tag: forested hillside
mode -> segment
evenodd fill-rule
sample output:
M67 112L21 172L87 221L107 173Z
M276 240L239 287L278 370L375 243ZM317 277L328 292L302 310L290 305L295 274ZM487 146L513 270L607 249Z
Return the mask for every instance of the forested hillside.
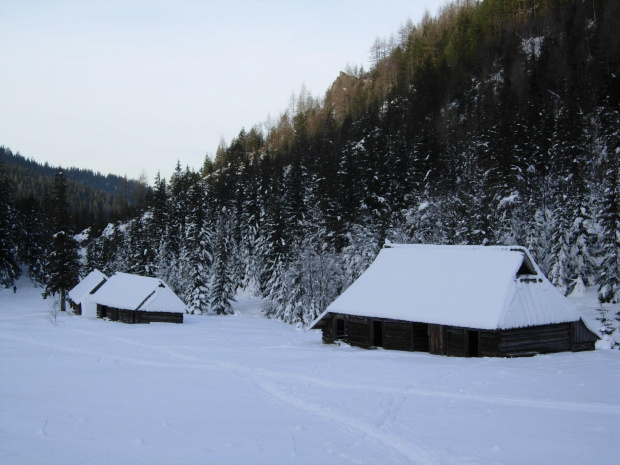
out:
M71 167L63 167L63 173L67 180L70 203L70 212L75 230L80 231L90 226L96 221L106 221L127 218L132 215L132 206L145 202L149 191L145 180L137 181L111 174L105 175L86 169ZM41 164L32 159L28 159L4 147L0 147L0 158L4 160L6 176L14 190L14 196L18 210L26 212L34 208L42 208L51 192L55 174L61 168L51 166L47 163Z
M214 160L207 159L200 173L178 168L169 181L158 179L148 211L128 223L112 225L89 244L88 265L107 272L126 271L163 277L196 312L230 313L229 300L238 288L248 289L263 297L266 314L289 322L307 324L369 265L385 241L449 244L519 244L529 247L544 272L565 294L596 285L602 302L620 301L620 118L620 32L617 26L620 6L615 0L487 0L479 2L461 0L445 7L436 19L428 16L419 24L406 23L392 39L378 39L372 47L372 69L349 69L341 74L320 100L303 91L275 123L241 131L229 146L220 146Z

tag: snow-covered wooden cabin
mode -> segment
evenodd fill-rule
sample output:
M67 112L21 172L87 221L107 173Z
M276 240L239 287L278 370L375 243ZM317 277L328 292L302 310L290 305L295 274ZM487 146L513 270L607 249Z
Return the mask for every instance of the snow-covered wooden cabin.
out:
M125 273L116 273L95 293L90 298L96 305L97 318L107 318L113 321L120 321L126 323L145 323L160 322L183 323L183 315L186 311L186 306L172 290L161 280L157 278L139 276Z
M98 270L96 268L80 281L74 288L69 291L69 303L75 314L89 316L94 318L96 315L96 305L91 300L91 296L108 280L107 276Z
M515 246L388 245L382 250L368 269L313 322L311 329L322 329L324 343L332 343L341 340L355 346L426 352L452 356L518 356L566 351L592 350L597 337L582 321L576 309L566 297L559 293L542 273L526 248Z

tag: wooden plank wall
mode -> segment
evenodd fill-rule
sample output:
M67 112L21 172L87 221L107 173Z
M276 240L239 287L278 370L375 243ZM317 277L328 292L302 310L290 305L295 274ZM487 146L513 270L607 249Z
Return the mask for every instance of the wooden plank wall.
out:
M497 331L485 330L481 330L480 333L479 355L482 357L494 357L501 356L498 349L499 341L499 336Z
M589 350L595 350L595 343L599 338L587 328L581 319L579 321L571 323L571 349L573 352Z
M123 323L131 324L135 323L135 312L132 310L119 310L118 315L118 320Z
M505 330L498 331L499 338L498 345L498 351L501 356L525 356L539 354L567 351L571 350L571 323L564 323L562 324L548 325Z
M169 323L176 323L178 324L183 323L183 313L157 312L135 311L135 323L160 323L164 322Z
M445 329L445 355L463 357L467 356L466 341L466 330L461 327L446 326Z
M344 323L344 341L352 345L369 349L375 345L373 338L373 325L375 321L382 322L382 331L383 348L391 350L420 351L433 354L465 357L469 356L469 336L478 337L477 353L471 356L492 357L503 357L524 356L565 351L593 350L597 338L581 321L577 322L504 330L480 330L434 324L416 323L402 321L348 316L344 315L333 315L323 327L323 343L334 343L336 339L336 319L340 318Z
M413 331L410 323L406 322L402 322L384 321L383 326L383 348L391 350L413 351Z
M98 304L97 304L96 308L97 318L102 318L106 317L106 307L102 305Z
M335 330L335 318L329 316L325 316L327 320L321 329L322 329L322 339L323 343L328 344L332 344L336 341Z
M365 318L349 317L349 319L345 321L345 341L352 345L365 348L371 348L371 325L369 320Z
M429 353L434 354L441 355L445 355L445 329L442 325L434 324L429 324Z
M152 322L183 323L183 313L157 312L153 312L137 311L113 308L97 304L97 318L107 318L112 321L118 321L129 324L138 323L142 323L147 324Z
M107 318L111 321L118 321L118 313L119 309L110 307L107 307L106 314L107 312Z

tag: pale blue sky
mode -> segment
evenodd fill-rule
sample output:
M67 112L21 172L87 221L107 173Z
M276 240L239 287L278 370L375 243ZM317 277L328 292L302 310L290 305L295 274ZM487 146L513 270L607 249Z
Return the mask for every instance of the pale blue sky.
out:
M321 97L346 64L368 67L369 49L376 38L394 34L409 17L416 24L427 9L433 17L448 0L318 0L208 1L91 0L0 0L0 144L40 161L135 177L145 170L150 182L158 171L168 178L179 158L183 166L200 167L207 153L214 154L221 136L228 142L240 131L279 116L287 108L291 94L305 86L313 95Z

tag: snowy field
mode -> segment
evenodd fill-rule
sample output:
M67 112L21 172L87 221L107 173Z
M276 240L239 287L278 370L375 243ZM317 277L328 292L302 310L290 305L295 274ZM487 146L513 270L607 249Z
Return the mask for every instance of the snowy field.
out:
M517 359L467 359L322 345L320 332L308 332L261 316L255 300L240 297L237 316L186 316L184 325L130 325L61 314L58 326L49 322L50 301L40 300L41 289L31 288L23 278L15 295L11 290L0 290L0 464L424 464L576 464L617 463L620 458L620 350L560 354ZM592 299L582 298L578 304L593 308Z

